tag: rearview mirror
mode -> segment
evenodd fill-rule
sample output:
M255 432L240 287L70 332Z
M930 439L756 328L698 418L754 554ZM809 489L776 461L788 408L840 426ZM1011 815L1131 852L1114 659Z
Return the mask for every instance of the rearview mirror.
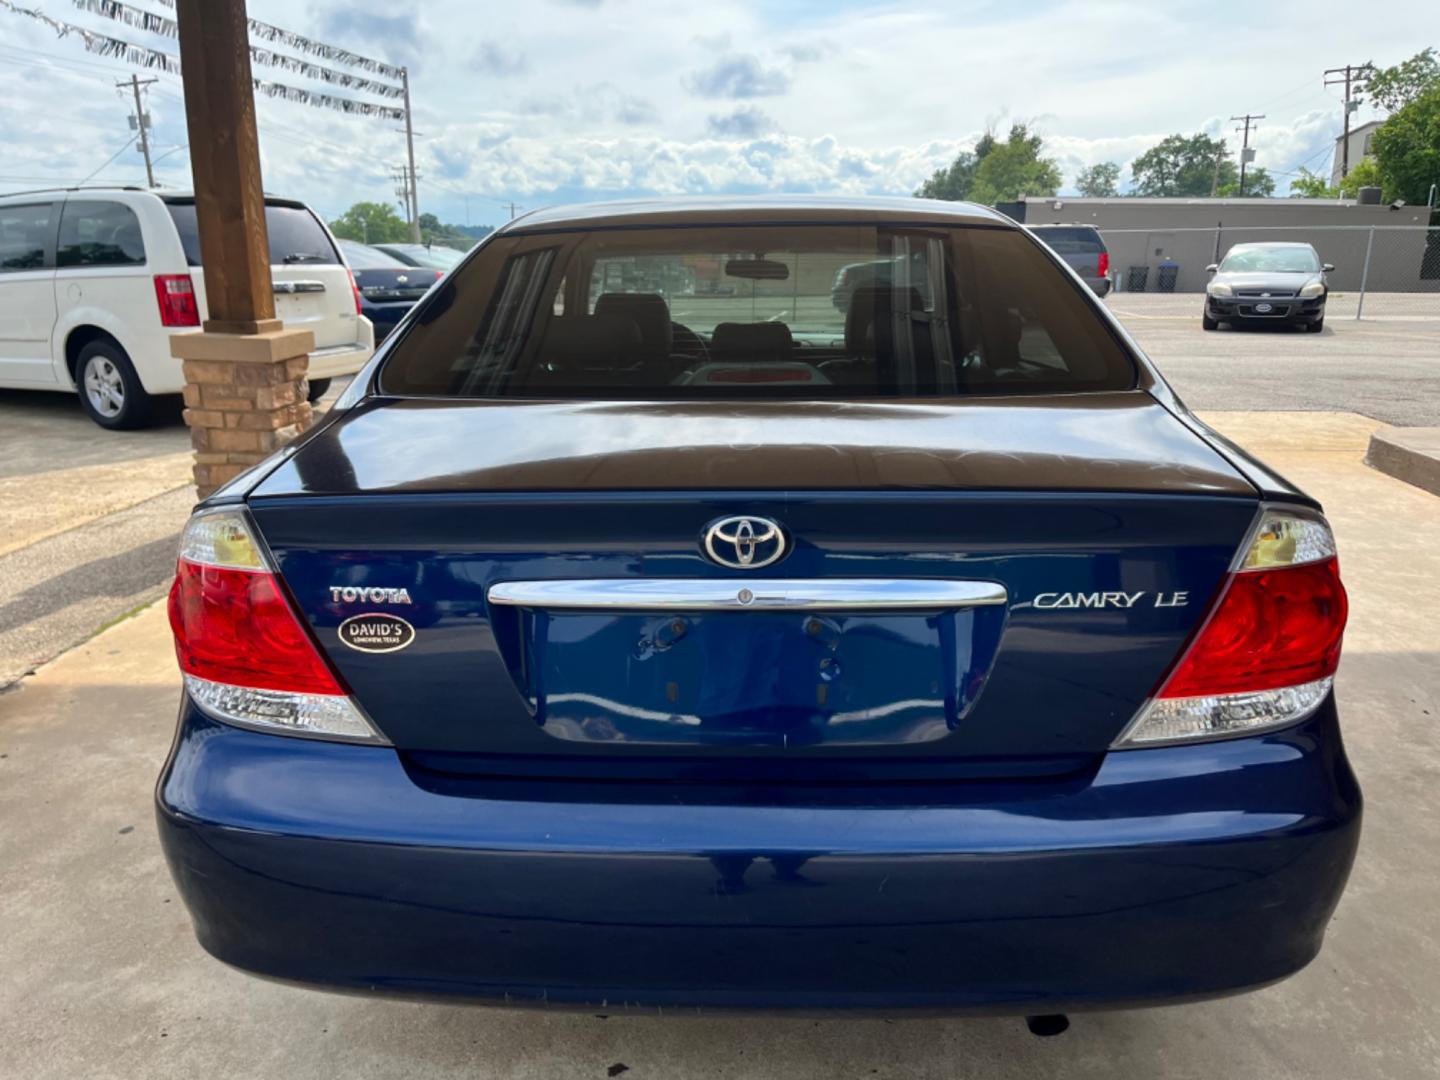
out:
M786 263L760 258L751 259L731 259L725 263L725 276L754 280L785 281L789 276L789 268Z
M1322 272L1333 272L1335 268L1334 264L1328 263L1324 263L1322 266Z
M1218 264L1211 263L1206 268L1207 273L1216 273L1218 270Z

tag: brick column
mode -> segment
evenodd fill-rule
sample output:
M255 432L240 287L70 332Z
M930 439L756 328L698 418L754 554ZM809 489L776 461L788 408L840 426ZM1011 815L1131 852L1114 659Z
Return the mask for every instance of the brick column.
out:
M252 334L214 333L207 329L205 333L172 335L170 352L183 361L185 420L191 431L195 454L194 479L201 499L299 435L312 424L312 409L308 401L308 355L315 343L311 331L280 329Z

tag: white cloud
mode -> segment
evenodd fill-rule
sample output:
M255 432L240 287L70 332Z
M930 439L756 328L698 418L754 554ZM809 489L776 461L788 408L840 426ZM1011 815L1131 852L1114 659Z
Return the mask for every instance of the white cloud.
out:
M991 123L1002 131L1012 117L1034 120L1069 182L1086 165L1110 159L1124 166L1166 134L1207 130L1234 139L1227 116L1244 111L1267 113L1253 141L1259 161L1284 184L1302 161L1323 172L1339 118L1337 97L1321 86L1319 67L1335 55L1394 62L1417 50L1392 28L1423 20L1428 8L1417 0L1399 0L1383 20L1327 19L1299 0L1276 0L1265 17L1287 35L1227 35L1218 48L1214 29L1243 7L1228 0L1195 11L1092 0L1058 0L1046 5L971 5L962 12L946 0L793 6L748 0L714 0L700 8L667 0L557 0L480 9L469 0L437 0L403 9L375 0L249 0L252 16L411 67L423 207L451 220L497 221L509 200L525 204L637 193L776 191L909 192ZM81 179L99 166L128 139L128 103L112 86L130 70L9 11L0 10L0 126L5 142L0 189ZM257 102L267 189L306 198L333 215L358 199L393 200L390 171L405 155L397 125L262 98ZM158 154L188 142L178 79L164 75L149 95ZM54 16L175 53L178 44L60 4ZM144 178L138 152L126 150L98 178L133 182ZM187 184L186 153L162 161L162 181Z

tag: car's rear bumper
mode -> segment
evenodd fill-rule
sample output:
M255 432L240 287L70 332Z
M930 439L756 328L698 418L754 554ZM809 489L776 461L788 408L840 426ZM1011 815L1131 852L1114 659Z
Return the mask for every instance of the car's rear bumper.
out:
M254 973L345 990L602 1008L712 1007L1031 1012L1147 1003L1223 994L1283 978L1313 958L1349 871L1359 835L1360 795L1341 747L1332 703L1297 729L1268 737L1110 754L1094 775L1065 781L955 784L846 802L830 792L736 790L723 804L704 792L658 787L653 793L519 781L441 783L411 773L393 750L270 736L224 727L184 708L177 743L157 789L161 843L203 946L218 958Z

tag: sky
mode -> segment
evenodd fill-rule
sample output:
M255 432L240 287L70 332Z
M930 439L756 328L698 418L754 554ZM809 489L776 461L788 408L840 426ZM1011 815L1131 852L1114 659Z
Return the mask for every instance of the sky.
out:
M1042 133L1071 193L1079 169L1098 162L1128 163L1168 134L1204 132L1237 141L1231 115L1264 113L1251 142L1283 192L1302 165L1327 174L1341 117L1339 88L1322 86L1322 70L1349 63L1395 64L1425 46L1412 32L1432 15L1429 2L1394 0L1381 18L1361 17L1352 2L1136 3L1073 0L887 3L852 0L709 0L704 4L651 0L249 0L252 17L410 70L421 209L453 223L499 224L516 208L641 195L819 192L907 194L986 130L1023 120ZM144 167L126 123L134 101L113 85L136 69L0 7L0 192L61 183L144 183ZM396 201L391 169L405 160L403 125L262 97L257 100L264 184L269 192L306 200L331 219L357 200ZM160 80L146 90L159 183L189 186L188 141L179 76L139 71ZM14 0L63 21L173 54L179 44L57 0ZM319 90L303 76L255 65L255 76ZM133 7L169 15L163 0L127 0Z

